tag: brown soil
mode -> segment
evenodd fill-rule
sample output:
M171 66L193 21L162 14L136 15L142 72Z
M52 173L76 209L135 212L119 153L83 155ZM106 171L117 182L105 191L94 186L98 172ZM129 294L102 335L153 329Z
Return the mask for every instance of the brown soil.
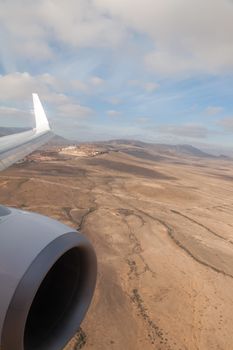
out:
M89 237L95 247L98 258L98 281L94 300L80 331L67 346L66 350L77 349L92 350L126 349L133 350L149 349L164 350L192 350L233 349L233 191L233 163L225 160L207 159L185 159L173 158L163 161L156 154L144 158L144 153L125 152L111 152L91 158L80 158L74 157L61 159L54 156L52 161L44 159L17 165L0 174L0 192L2 204L19 207L51 216L80 230Z

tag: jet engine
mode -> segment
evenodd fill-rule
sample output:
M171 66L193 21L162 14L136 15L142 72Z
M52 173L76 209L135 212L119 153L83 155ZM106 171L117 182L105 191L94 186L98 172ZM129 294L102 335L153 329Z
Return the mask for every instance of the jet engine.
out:
M97 269L96 255L87 238L71 228L45 216L16 209L0 206L0 345L1 350L61 350L77 331L86 313L92 299L95 288Z

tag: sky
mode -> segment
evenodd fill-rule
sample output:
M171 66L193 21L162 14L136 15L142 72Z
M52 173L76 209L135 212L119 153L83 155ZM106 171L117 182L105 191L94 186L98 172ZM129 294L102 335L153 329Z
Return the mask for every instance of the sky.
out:
M54 0L42 0L38 1L22 0L5 0L0 2L0 126L33 126L31 93L38 92L54 131L64 137L80 141L105 140L116 138L127 138L160 143L187 143L197 145L233 148L233 0Z

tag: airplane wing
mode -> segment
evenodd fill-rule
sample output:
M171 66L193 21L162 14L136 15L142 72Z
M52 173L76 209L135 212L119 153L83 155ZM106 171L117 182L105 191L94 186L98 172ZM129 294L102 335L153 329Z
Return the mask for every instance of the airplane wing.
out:
M53 135L50 128L48 121L41 103L37 94L32 94L33 98L34 112L35 116L36 126L34 129L28 131L7 136L0 137L0 171L5 169L14 163L23 158L37 149L49 140Z
M0 350L31 350L35 349L52 350L61 350L77 332L91 302L95 288L97 272L97 261L93 247L86 237L75 230L57 221L38 214L0 205ZM0 170L4 169L13 163L27 155L47 141L52 135L49 124L37 94L33 94L33 100L36 123L36 127L29 131L0 138Z

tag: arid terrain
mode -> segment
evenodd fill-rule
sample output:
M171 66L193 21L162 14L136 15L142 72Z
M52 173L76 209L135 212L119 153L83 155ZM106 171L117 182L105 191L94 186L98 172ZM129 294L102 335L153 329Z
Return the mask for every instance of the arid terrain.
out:
M98 152L76 153L60 152L55 148L35 153L24 162L10 168L0 174L0 192L1 204L18 207L48 215L78 229L88 237L95 247L98 259L98 274L97 287L93 302L78 334L65 349L104 350L114 349L121 350L138 350L145 349L168 350L233 350L233 160L207 156L187 147L170 149L165 147L151 147L141 143L118 142L92 146L92 150L98 148Z

